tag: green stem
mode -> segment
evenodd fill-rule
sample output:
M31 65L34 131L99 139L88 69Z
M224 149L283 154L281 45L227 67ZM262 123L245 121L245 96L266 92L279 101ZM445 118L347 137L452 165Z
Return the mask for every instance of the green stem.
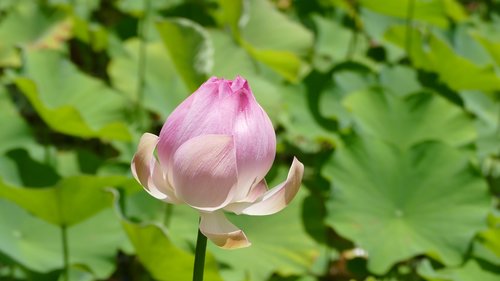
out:
M410 57L410 50L412 43L412 29L414 12L415 0L409 0L407 12L406 25L406 38L405 47L408 57Z
M9 280L16 280L14 279L15 275L15 266L16 265L12 264L8 266L9 270L8 277L9 275Z
M145 85L146 71L146 51L147 29L147 21L149 17L150 7L151 7L150 0L144 0L144 13L141 18L139 23L138 30L138 36L140 40L139 50L138 57L138 81L137 90L136 111L136 115L139 121L140 127L142 128L144 124L143 107L143 102Z
M353 10L352 19L354 23L354 28L352 32L352 35L349 41L348 49L346 55L346 60L351 60L355 53L357 45L358 37L362 28L358 19L357 12L358 14L358 8L355 3L351 5L353 5Z
M497 103L498 111L498 117L497 122L496 135L500 135L500 99ZM497 152L500 157L500 145Z
M61 224L62 247L63 253L63 267L64 265L63 274L63 280L65 281L69 281L69 254L68 243L67 230L67 226L63 224L62 226Z
M496 104L498 108L497 107L498 111L497 121L497 126L496 130L497 134L500 134L500 101L499 99L497 103L496 101ZM500 92L498 92L499 93L500 95Z
M172 204L165 204L165 208L163 220L163 223L166 228L168 228L170 223L172 211L173 207Z
M203 235L199 229L198 228L198 233L195 253L195 257L193 273L193 281L203 281L204 268L205 260L205 256L206 250L207 240L206 236Z
M351 60L355 52L357 43L358 34L358 30L357 28L353 30L351 38L350 38L347 52L346 56L346 60Z

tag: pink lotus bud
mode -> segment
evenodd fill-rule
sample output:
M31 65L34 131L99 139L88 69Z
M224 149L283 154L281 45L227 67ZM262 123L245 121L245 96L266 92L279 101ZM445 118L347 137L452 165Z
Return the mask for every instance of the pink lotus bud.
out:
M156 198L175 204L185 203L201 212L200 231L219 247L230 248L246 247L250 245L244 233L225 218L223 210L231 211L237 214L264 215L276 213L286 207L296 194L300 186L304 167L298 160L294 159L287 180L269 191L263 178L272 166L276 148L276 137L270 119L255 99L246 80L238 76L234 81L212 77L175 109L164 124L159 137L146 133L141 137L137 152L134 156L131 167L134 176L149 193ZM159 162L154 156L155 147Z

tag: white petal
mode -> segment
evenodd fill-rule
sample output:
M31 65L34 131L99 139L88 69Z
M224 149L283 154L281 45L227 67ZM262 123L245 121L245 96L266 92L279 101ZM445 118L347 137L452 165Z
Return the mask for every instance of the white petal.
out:
M241 201L245 202L254 202L262 196L268 191L267 183L266 182L264 178L263 180L262 180L254 186L252 188L244 200Z
M164 174L159 164L156 160L153 153L159 138L155 135L146 132L141 138L138 147L138 149L133 158L131 164L131 170L134 177L150 195L158 199L171 203L179 203L175 196L171 187L165 179Z
M234 249L247 247L251 245L246 236L244 232L229 222L222 211L217 211L215 212L201 212L200 231L210 240L219 247L229 249Z
M256 215L267 215L277 213L286 207L293 199L297 193L301 184L304 168L303 164L294 158L293 162L287 177L286 181L273 188L265 193L253 203L247 202L239 202L231 204L225 207L226 210L231 211L237 214Z

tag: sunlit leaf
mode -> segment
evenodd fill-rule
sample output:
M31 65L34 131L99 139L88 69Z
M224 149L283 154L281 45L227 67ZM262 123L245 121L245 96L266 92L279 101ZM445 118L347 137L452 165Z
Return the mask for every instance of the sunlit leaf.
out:
M166 234L160 227L153 225L139 225L123 220L122 224L130 239L142 264L146 267L153 277L157 280L166 281L189 280L192 278L193 271L194 255L175 246L170 240ZM208 255L205 267L204 276L204 280L211 281L221 281L215 261L211 255Z
M102 0L48 0L49 4L59 7L68 8L72 11L77 15L82 18L88 19L92 14L94 12L98 9L100 5Z
M447 17L448 15L456 20L462 20L466 17L462 7L453 0L386 0L382 6L377 0L361 0L361 5L374 11L399 18L405 19L410 15L415 20L445 28L449 25Z
M125 122L126 100L115 91L109 88L101 81L83 74L78 71L75 66L66 60L58 53L47 51L26 52L26 78L21 77L15 80L16 84L26 96L43 120L54 130L67 134L86 138L95 137L100 137L104 139L130 140L130 134Z
M39 4L35 1L19 1L0 22L0 66L20 66L21 62L20 58L15 49L20 46L28 48L41 49L54 49L59 50L63 48L65 41L71 37L72 22L70 18L62 13L46 13L40 10Z
M255 59L259 60L280 74L289 81L296 82L306 74L308 67L303 58L312 50L313 38L311 32L286 17L275 9L268 1L262 0L249 1L249 13L245 23L241 30L241 35L243 39L243 45Z
M249 16L248 20L242 29L242 35L244 39L254 47L258 49L269 50L267 49L288 51L301 56L307 55L312 46L313 40L313 36L311 32L296 22L292 21L273 7L269 1L262 0L249 1Z
M200 25L187 19L181 18L163 20L157 23L157 27L162 39L179 74L190 91L194 91L205 81L213 66L213 46L208 34Z
M248 8L249 0L216 0L220 8L213 12L214 16L219 24L225 26L229 26L234 37L240 40L240 29L242 25L246 23L246 17L248 17Z
M167 9L173 7L182 3L182 0L144 0L140 1L134 0L119 0L114 2L114 3L120 10L124 12L129 13L135 16L140 16L144 15L148 7L148 1L149 3L149 9L154 11L159 10Z
M0 182L0 197L6 198L21 206L36 216L56 225L70 226L88 218L110 205L111 195L105 191L105 187L111 187L116 186L129 180L127 178L121 177L76 176L63 179L53 187L41 188L23 188L11 186L4 183Z
M110 64L109 71L113 85L124 93L133 101L138 102L142 98L142 102L145 107L154 111L165 119L173 110L178 105L186 98L189 92L179 75L177 74L172 61L167 51L161 42L142 43L135 38L125 42L125 46L126 53L120 56L114 57ZM139 90L139 81L138 74L141 67L144 67L144 74L145 82L143 90L142 97L138 96ZM141 44L145 44L144 49L145 56L143 62L139 62ZM143 66L139 64L144 63Z
M473 246L473 254L475 258L481 259L488 262L492 264L497 264L500 259L500 216L497 211L497 214L493 213L489 216L488 221L489 226L487 229L480 232Z
M247 51L256 59L260 61L265 64L288 80L294 82L298 82L300 78L304 77L304 74L308 72L309 68L301 59L294 54L288 51L263 50L259 50L254 48L250 45L246 45Z
M108 47L109 41L109 33L107 29L103 26L99 24L95 23L89 22L81 18L73 17L73 29L74 37L86 43L91 46L93 50L97 52L102 51Z
M491 66L479 66L455 53L448 43L431 33L426 36L414 29L410 33L411 39L410 58L415 67L428 71L435 72L439 75L439 79L455 90L475 90L492 91L500 89L500 78ZM387 39L392 42L403 48L407 41L406 28L402 26L395 26L388 31L386 35Z
M0 155L7 151L14 148L31 148L36 149L37 145L33 138L32 131L27 123L21 117L12 101L10 100L6 90L0 84L0 122L2 125L2 132L0 135Z

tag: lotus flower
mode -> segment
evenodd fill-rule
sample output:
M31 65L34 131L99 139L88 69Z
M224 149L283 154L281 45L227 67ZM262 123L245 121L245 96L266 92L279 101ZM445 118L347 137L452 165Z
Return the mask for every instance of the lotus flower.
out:
M226 80L212 77L176 108L168 118L161 131L159 137L148 132L142 136L131 165L133 175L149 194L158 199L175 204L186 204L200 212L200 231L215 244L223 248L240 248L251 244L243 232L226 219L224 211L250 215L267 215L276 213L287 206L297 193L301 183L304 167L298 160L294 159L286 181L273 188L268 190L264 177L270 169L274 160L276 149L276 136L269 117L257 102L246 80L239 76L233 80ZM153 156L156 147L157 157Z

